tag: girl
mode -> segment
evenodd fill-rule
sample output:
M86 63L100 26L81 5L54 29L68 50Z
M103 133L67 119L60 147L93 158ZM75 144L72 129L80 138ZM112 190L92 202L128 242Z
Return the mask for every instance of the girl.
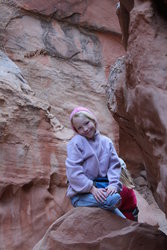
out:
M97 129L97 121L95 117L91 111L84 107L76 107L72 112L70 116L71 125L74 130L76 134L69 142L67 146L66 172L69 185L67 191L67 196L70 197L73 207L81 206L98 207L105 209L111 210L116 214L124 218L126 217L121 213L117 207L121 204L121 197L119 193L122 189L122 185L120 180L121 168L119 159L112 142L108 137L101 135ZM106 185L100 188L94 185L96 179L100 177L107 177L109 182L106 183Z
M121 178L120 179L123 185L123 188L120 194L122 198L122 201L120 206L119 207L120 210L126 217L127 218L134 221L138 221L138 213L139 211L137 205L137 201L135 193L133 189L135 188L133 181L129 172L126 167L126 165L124 161L120 158L120 162L122 167L121 176Z

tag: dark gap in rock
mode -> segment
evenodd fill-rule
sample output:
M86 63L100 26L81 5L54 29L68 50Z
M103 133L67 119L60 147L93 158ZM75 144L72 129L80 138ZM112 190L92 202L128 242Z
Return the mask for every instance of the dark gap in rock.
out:
M27 192L32 188L33 184L33 182L31 180L30 182L23 185L22 187L23 191Z
M162 17L166 20L167 20L167 1L165 0L157 0L159 1L155 0L152 0L153 6L154 11L156 12Z

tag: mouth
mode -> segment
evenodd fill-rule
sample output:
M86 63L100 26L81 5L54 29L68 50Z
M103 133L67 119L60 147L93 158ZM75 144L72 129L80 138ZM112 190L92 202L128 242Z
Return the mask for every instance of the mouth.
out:
M88 132L87 133L86 131L85 136L89 136L90 135L90 131Z
M88 137L92 136L92 132L93 134L92 130L89 130L86 134L85 132L85 136Z

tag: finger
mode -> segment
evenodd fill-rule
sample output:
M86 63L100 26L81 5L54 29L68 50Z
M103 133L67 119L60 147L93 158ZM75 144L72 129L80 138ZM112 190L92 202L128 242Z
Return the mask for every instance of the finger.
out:
M98 200L98 202L104 202L104 199L100 197L96 200Z
M98 202L103 202L103 199L99 196L97 196L95 197Z
M106 199L105 198L99 195L97 196L98 200L98 201L102 202Z
M105 197L104 193L98 193L98 200L102 202L106 200L106 195Z
M104 189L100 191L100 196L102 197L106 200L107 195L106 194L106 190Z
M107 196L111 195L112 193L113 192L108 190L106 193Z
M100 196L101 201L105 201L106 199L106 194L104 195L105 194L101 195Z
M110 189L112 190L107 190L106 194L107 192L107 195L111 195L117 192L116 191L115 189Z

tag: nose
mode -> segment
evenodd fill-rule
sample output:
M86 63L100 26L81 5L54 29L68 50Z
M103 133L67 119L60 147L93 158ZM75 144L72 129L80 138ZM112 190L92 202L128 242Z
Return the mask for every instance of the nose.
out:
M84 132L86 132L88 129L88 127L86 126L83 127Z

